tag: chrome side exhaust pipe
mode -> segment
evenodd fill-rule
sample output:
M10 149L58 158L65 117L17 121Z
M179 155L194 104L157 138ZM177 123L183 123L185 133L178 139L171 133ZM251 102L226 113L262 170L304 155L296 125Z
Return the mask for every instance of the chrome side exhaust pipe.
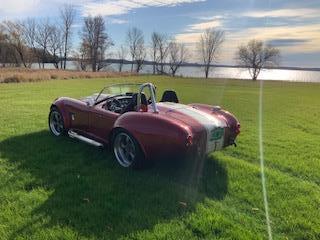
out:
M69 130L68 133L69 137L76 139L77 139L84 142L97 147L103 147L103 144L102 144L98 142L81 135L71 130Z

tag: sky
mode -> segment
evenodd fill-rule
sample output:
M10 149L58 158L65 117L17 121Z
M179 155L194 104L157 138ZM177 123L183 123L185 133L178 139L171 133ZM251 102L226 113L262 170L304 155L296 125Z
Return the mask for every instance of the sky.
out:
M53 22L58 21L59 9L64 4L74 4L77 10L77 18L73 27L75 38L75 48L78 41L76 37L80 31L84 16L92 15L101 15L106 19L108 31L115 45L111 51L116 51L117 47L125 43L126 33L129 27L137 27L144 31L146 44L150 42L150 36L153 31L164 33L180 42L185 43L190 49L190 62L200 61L197 56L196 45L202 32L207 28L212 27L225 31L225 40L219 52L218 64L235 64L235 53L239 45L247 43L251 39L262 40L280 49L281 53L281 66L312 67L320 67L320 0L132 0L45 0L0 0L0 20L21 20L29 17L44 18L50 18Z

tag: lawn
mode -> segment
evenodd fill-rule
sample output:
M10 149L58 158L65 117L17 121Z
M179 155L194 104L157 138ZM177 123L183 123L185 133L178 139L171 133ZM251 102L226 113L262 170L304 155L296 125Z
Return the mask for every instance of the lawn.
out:
M259 101L260 83L251 81L190 79L145 76L118 79L56 80L34 83L0 84L0 239L264 239L268 238L261 181L259 151ZM110 82L143 82L149 81L156 84L160 93L167 88L174 88L183 103L199 102L220 105L235 114L241 122L242 131L238 139L238 148L230 147L222 151L211 154L197 171L180 163L168 164L157 164L153 168L140 171L127 170L120 167L108 152L68 138L56 139L50 135L47 125L47 116L51 102L58 96L82 97L97 91ZM265 81L263 85L262 123L265 170L272 234L274 239L320 239L320 84Z

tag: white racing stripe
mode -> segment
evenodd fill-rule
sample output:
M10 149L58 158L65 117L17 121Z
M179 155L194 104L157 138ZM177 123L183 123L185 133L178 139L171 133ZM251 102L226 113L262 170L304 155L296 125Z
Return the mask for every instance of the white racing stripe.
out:
M162 102L164 103L157 103L161 106L163 106L170 109L188 116L196 121L200 124L206 129L207 133L207 138L206 153L222 149L223 148L224 138L224 128L228 125L226 125L225 121L221 120L214 116L205 112L199 110L187 105L180 104L167 102ZM218 129L222 129L223 133L221 137L216 139L211 139L214 131Z

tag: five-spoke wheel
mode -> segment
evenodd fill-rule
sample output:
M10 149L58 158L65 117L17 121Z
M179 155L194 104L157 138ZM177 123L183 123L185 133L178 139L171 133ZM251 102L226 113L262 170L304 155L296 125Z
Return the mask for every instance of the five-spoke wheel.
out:
M136 140L128 133L124 131L119 131L115 134L113 142L113 150L115 157L120 165L127 168L128 167L140 167L143 159L143 155L141 151L140 147Z
M60 136L64 134L65 131L63 118L61 114L58 109L54 108L52 108L49 115L49 128L52 133L56 136Z

